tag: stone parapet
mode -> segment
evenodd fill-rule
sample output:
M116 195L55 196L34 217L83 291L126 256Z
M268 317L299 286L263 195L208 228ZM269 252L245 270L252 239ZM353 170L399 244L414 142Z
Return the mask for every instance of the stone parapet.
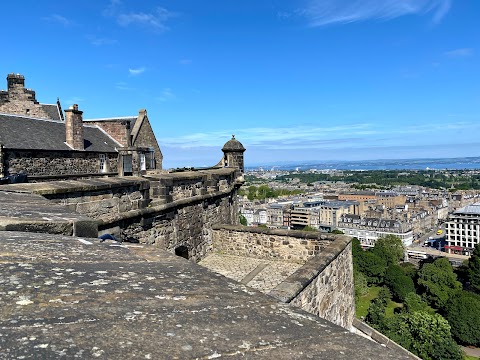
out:
M225 225L222 224L213 226L213 245L216 251L222 252L227 254L252 257L256 258L281 259L292 261L305 261L318 254L335 239L332 235L321 234L317 232L275 229L269 229L239 226Z
M316 232L258 228L224 225L214 225L213 230L213 243L214 251L219 253L265 259L306 261L307 262L273 289L268 294L285 303L289 303L306 311L326 319L350 330L355 314L353 271L351 245L351 238L343 235L323 234Z
M234 169L220 168L222 169L216 169L200 171L195 171L179 172L157 175L151 175L145 177L151 181L151 198L160 203L167 203L209 193L228 190L234 185L238 175L237 171Z

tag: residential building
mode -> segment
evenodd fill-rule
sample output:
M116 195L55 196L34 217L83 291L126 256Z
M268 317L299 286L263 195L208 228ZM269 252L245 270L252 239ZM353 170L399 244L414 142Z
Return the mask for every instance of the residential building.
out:
M449 217L449 221L445 223L446 237L446 243L445 250L449 253L458 253L466 255L470 255L474 248L480 241L480 201L471 205L468 205L453 212Z

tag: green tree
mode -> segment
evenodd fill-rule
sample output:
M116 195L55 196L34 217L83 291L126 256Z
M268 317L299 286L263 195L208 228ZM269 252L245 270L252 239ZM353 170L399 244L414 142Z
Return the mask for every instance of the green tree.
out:
M345 233L340 230L336 229L333 230L329 233L336 234L343 234Z
M461 283L456 280L456 276L450 263L447 258L440 258L431 263L425 263L418 273L418 284L423 295L430 305L438 309L443 309L451 297L462 288Z
M304 231L317 232L318 230L308 225L306 226L301 230Z
M247 219L241 214L239 216L239 221L241 225L246 226L248 225Z
M475 247L473 252L468 262L467 269L467 276L470 283L470 286L473 291L480 293L480 242Z
M382 301L377 298L371 302L371 303L368 308L367 313L365 320L367 323L378 329L382 327L385 317L385 312L386 306Z
M379 256L386 258L387 265L392 264L396 264L403 259L404 255L404 246L401 239L399 237L390 234L380 238L375 242L375 245L372 251Z
M361 260L358 265L358 269L363 272L366 276L369 284L377 284L382 283L385 273L387 265L386 259L383 257L378 256L378 255L371 251L365 251L360 257Z
M480 298L478 295L464 291L460 291L451 298L447 304L445 312L445 316L451 327L451 331L454 338L459 342L466 345L480 346Z
M439 314L432 314L422 311L418 311L411 313L402 313L384 321L383 328L384 334L407 349L425 360L436 360L445 359L460 360L464 358L459 347L452 338L450 331L450 326L447 321Z
M410 277L406 276L401 266L395 264L391 264L387 269L385 274L384 281L392 293L394 298L402 303L404 301L407 294L415 291L415 287L413 281Z
M403 304L404 305L402 309L403 312L412 313L417 311L421 311L433 314L435 313L435 310L428 305L421 297L421 296L413 292L409 292L405 297Z

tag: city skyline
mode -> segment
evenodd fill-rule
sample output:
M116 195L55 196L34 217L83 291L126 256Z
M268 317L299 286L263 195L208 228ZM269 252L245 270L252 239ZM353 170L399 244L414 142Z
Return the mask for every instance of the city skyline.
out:
M40 102L53 104L59 96L64 109L77 102L86 119L135 115L140 108L146 108L164 156L165 167L214 165L222 155L220 147L234 135L246 146L245 165L289 161L396 159L477 156L480 143L476 134L480 129L478 111L480 99L477 59L479 30L476 20L480 5L473 0L461 2L450 0L388 0L381 2L370 0L305 0L293 2L275 0L234 2L162 1L106 1L71 3L56 1L36 2L26 0L3 4L2 23L9 31L4 47L9 53L0 60L3 75L12 72L25 74L27 87L34 89Z

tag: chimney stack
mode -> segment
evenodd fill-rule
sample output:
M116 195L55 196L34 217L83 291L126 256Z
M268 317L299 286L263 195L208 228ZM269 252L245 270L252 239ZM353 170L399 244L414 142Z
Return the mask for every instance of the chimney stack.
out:
M84 150L83 122L83 111L78 111L78 106L79 105L75 104L65 111L65 120L66 138L66 142L72 149L77 150Z

